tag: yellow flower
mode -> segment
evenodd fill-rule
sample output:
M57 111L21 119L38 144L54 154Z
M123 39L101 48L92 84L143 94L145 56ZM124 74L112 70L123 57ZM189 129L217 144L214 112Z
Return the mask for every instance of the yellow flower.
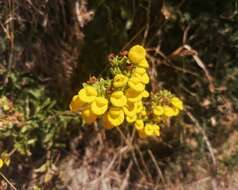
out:
M114 77L113 82L113 87L117 88L124 87L127 83L128 79L125 75L121 74L118 74Z
M158 125L154 125L154 135L156 136L160 136L160 127Z
M135 123L135 128L138 130L143 130L144 128L144 124L143 120L139 119L140 120L136 120Z
M80 111L80 109L84 108L82 107L85 106L85 103L84 103L80 100L78 95L77 95L73 96L73 97L69 106L71 111L75 112Z
M110 98L110 102L111 102L113 106L118 107L122 107L126 105L127 101L126 97L123 92L124 91L116 91L112 93Z
M118 126L122 124L124 120L124 113L122 109L122 108L115 107L111 107L108 112L107 114L107 118L109 122L112 126Z
M141 82L140 78L136 77L133 77L129 79L128 86L135 91L140 92L141 92L145 89L145 85L141 83Z
M147 90L144 90L141 94L142 97L144 98L148 98L150 94L149 93Z
M154 125L150 124L146 124L144 128L144 133L148 136L153 136L154 134Z
M135 64L137 64L144 59L145 59L146 54L146 50L144 49L145 48L139 45L136 45L134 46L130 49L128 53L128 57L131 62Z
M83 119L83 120L86 124L90 124L96 121L97 117L94 113L92 113L91 109L88 108L88 109L83 110L81 115Z
M85 103L90 103L94 101L97 95L97 91L95 87L88 85L86 86L82 89L79 91L78 95L80 100Z
M145 68L149 68L149 65L146 59L145 58L139 62L138 65L139 66Z
M163 108L164 112L164 115L168 117L176 116L178 113L178 111L177 110L172 108L168 106L164 106Z
M127 103L123 108L123 112L124 110L125 115L130 116L130 117L136 115L137 113L137 104L132 102L127 102Z
M108 100L106 98L102 97L96 97L96 98L91 105L91 109L92 113L94 113L96 115L101 115L105 113L108 107Z
M137 115L132 115L134 116L128 116L127 115L126 120L128 123L132 123L136 121L137 117Z
M149 78L148 74L146 73L138 74L140 73L133 73L132 75L133 79L134 77L138 79L140 83L141 82L143 84L148 84L150 79Z
M132 102L136 102L141 100L141 93L136 91L131 88L128 88L125 92L126 98L127 96L127 101Z
M176 107L177 109L182 110L183 110L183 103L179 98L175 97L174 96L171 100L172 105Z
M154 115L159 116L163 115L164 114L164 110L162 106L158 105L154 107L153 110Z

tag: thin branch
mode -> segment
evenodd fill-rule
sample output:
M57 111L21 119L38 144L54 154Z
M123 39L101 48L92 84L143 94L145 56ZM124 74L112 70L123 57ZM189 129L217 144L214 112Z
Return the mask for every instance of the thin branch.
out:
M137 145L135 145L136 147L137 152L138 151L141 161L142 164L145 169L145 170L147 174L148 178L152 179L151 173L149 172L149 168L147 166L142 153L140 149Z
M137 37L138 36L145 30L145 26L144 26L131 38L132 39L128 41L123 47L121 51L123 51L128 48L128 47Z
M214 176L216 175L217 171L217 164L214 152L210 142L207 136L205 131L200 125L196 118L188 111L186 111L186 113L188 116L192 121L195 125L195 126L198 130L203 136L204 141L206 144L211 157L212 163L212 172L211 170L213 178L212 179L212 184L213 190L217 190L217 185L216 180Z
M6 178L2 172L0 172L0 176L10 185L13 190L17 190L17 188Z
M190 29L190 26L187 26L184 31L183 36L183 43L184 45L187 44L188 33Z
M151 0L149 0L147 10L146 17L146 21L144 34L143 43L142 44L144 45L148 36L149 31L150 27L150 18L151 4L152 4Z
M127 189L128 185L128 181L130 176L130 171L132 167L132 163L131 161L127 169L126 174L123 181L122 182L121 187L120 185L120 190L124 190Z
M210 155L212 159L213 166L216 167L217 163L215 157L213 149L209 140L204 129L202 128L196 118L188 111L186 111L186 113L191 120L195 125L195 126L203 136L203 138L207 146L208 150L210 153Z
M197 51L195 51L195 50L190 47L192 46L186 45L182 46L187 50L192 51L197 53L193 54L192 55L192 56L195 61L198 65L204 72L209 82L209 89L212 93L213 92L215 91L215 87L213 81L213 79L206 67L202 60L199 57Z
M155 158L151 150L148 150L148 152L154 164L158 174L159 175L161 180L164 186L165 182L165 179L159 166L158 163L157 163Z
M153 50L163 58L166 63L171 63L171 61L170 60L176 57L192 56L194 60L200 68L204 71L205 75L209 82L209 89L212 94L215 90L215 86L213 81L213 77L210 74L208 70L202 60L199 58L198 53L197 51L193 49L190 45L186 44L178 48L174 51L168 56L167 56L161 51L158 48L154 49L149 49L149 51L151 51ZM183 69L182 69L183 71L185 70Z

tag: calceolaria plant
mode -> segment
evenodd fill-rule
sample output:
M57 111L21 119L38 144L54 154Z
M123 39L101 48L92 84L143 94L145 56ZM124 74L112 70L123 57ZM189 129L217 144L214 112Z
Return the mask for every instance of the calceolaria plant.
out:
M167 90L162 90L156 93L151 93L146 89L149 86L150 80L148 73L149 65L146 56L146 50L141 45L135 45L130 49L126 55L122 55L114 56L110 61L110 68L107 78L94 78L83 84L83 88L79 90L78 94L74 95L70 104L70 110L79 113L83 120L84 124L91 124L95 122L100 122L105 128L109 129L121 126L125 123L135 127L138 132L139 136L143 138L151 136L160 136L160 128L165 125L170 118L178 115L183 109L183 102L177 97Z

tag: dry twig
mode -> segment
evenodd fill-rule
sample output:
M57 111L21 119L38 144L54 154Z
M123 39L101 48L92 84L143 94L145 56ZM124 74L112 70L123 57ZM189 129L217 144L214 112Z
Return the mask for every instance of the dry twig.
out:
M165 182L165 179L159 166L151 150L148 150L148 152L154 164L158 174L159 175L161 180L164 186Z
M17 190L17 188L6 178L2 172L0 172L0 176L8 183L13 190Z
M216 175L217 171L217 164L214 152L210 142L207 136L205 131L200 125L196 118L188 111L186 111L186 113L188 116L192 121L195 125L195 126L202 135L205 143L206 143L207 147L211 157L212 163L212 170L211 170L213 178L212 179L212 186L214 190L217 190L217 184L214 176Z

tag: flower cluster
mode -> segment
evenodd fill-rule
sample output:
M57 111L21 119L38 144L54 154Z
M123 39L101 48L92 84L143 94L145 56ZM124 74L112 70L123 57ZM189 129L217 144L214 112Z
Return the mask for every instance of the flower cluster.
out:
M101 121L103 126L108 129L120 126L124 123L127 123L135 127L140 137L155 136L160 136L160 127L163 126L170 117L177 116L182 109L183 111L183 103L180 99L169 92L170 91L163 90L156 94L151 94L146 90L150 80L148 73L149 65L146 56L146 51L141 45L135 45L129 51L127 55L115 56L111 60L110 72L107 79L102 78L90 80L86 83L83 84L83 88L79 90L78 94L73 97L70 106L70 110L74 112L79 112L82 118L84 123L89 124L93 123L96 121Z

